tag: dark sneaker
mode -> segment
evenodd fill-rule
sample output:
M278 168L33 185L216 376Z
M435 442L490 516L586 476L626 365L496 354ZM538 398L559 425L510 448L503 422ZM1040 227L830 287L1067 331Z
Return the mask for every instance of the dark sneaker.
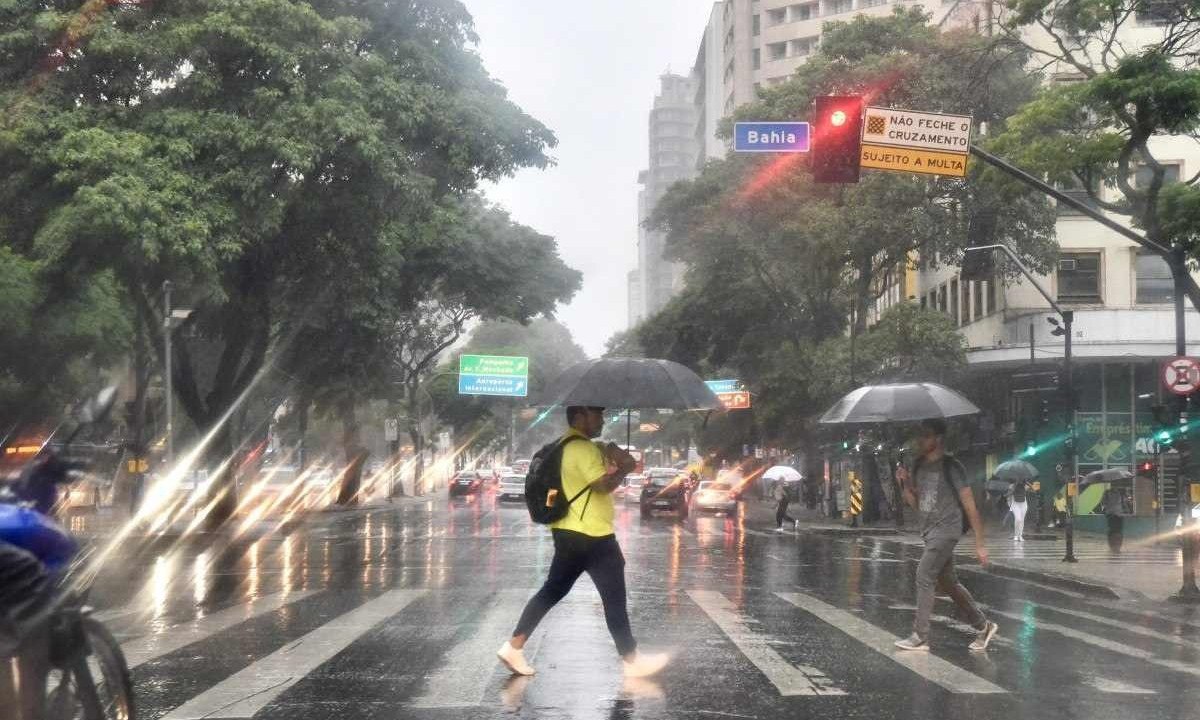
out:
M991 641L998 632L998 627L996 623L988 621L983 629L979 630L976 638L969 646L970 651L985 651L988 647Z
M895 647L901 650L910 651L929 651L928 642L913 632L908 638L894 642Z

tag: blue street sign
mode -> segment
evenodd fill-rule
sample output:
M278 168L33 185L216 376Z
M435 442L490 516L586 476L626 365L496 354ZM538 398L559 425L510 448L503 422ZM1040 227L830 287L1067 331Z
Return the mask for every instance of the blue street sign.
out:
M704 382L714 394L729 393L739 392L743 389L740 381L735 379L721 379L719 380L708 380Z
M789 153L809 152L810 148L810 125L806 122L739 122L735 124L734 148L735 152L766 152Z
M527 377L511 376L483 375L469 375L459 374L459 393L466 395L484 395L518 397L525 397L528 393L528 381Z

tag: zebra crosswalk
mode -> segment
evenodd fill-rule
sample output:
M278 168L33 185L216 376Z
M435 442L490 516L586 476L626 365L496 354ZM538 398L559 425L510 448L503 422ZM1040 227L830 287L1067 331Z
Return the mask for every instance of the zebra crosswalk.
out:
M1150 696L1178 678L1200 676L1194 660L1200 652L1200 636L1167 632L1162 621L1134 624L1103 608L1090 606L1066 607L1016 599L984 607L1003 629L985 665L964 652L971 628L942 614L933 619L944 632L930 653L903 653L892 645L910 619L911 606L899 602L843 607L814 591L757 589L751 597L711 588L692 588L669 600L686 605L675 620L664 620L648 630L651 636L688 631L696 635L695 643L726 647L740 677L753 677L779 703L794 703L819 698L833 702L872 695L879 684L907 686L918 681L952 696L990 697L1038 691L1036 665L1051 662L1029 647L1029 636L1048 634L1078 646L1097 667L1149 667L1153 672L1130 675L1081 674L1074 680L1106 695ZM471 603L452 618L435 653L412 680L411 692L395 701L417 713L511 702L512 690L494 656L533 589L507 589L466 597L434 587L393 588L341 609L325 622L294 637L282 638L277 646L224 677L206 679L195 693L144 715L152 720L251 719L288 697L293 688L335 657L354 653L370 633L377 652L381 637L398 653L435 618L446 619L446 603ZM268 594L200 618L128 639L122 645L137 682L161 682L161 678L141 675L140 668L166 656L193 655L229 642L243 624L279 613L298 612L326 590ZM592 622L580 614L596 611L596 601L566 603L546 623ZM702 661L698 654L677 655L671 670L687 674ZM667 598L633 595L635 610ZM813 652L814 642L841 650ZM537 634L529 654L537 662ZM784 652L798 640L802 649ZM1073 672L1054 665L1053 673ZM543 671L553 677L553 665Z

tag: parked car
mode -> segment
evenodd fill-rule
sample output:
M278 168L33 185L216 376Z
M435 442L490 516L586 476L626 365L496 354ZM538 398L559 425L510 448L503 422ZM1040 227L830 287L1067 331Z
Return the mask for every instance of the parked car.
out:
M514 462L511 469L514 474L527 475L531 463L531 459L519 459Z
M524 501L525 495L525 477L521 475L510 473L501 476L497 499L501 502L512 501Z
M685 481L687 477L672 469L668 469L665 473L658 469L652 469L647 473L639 496L641 517L648 517L654 512L675 512L682 518L687 516L689 499Z
M481 490L483 484L477 472L473 470L464 470L456 474L449 484L448 493L450 497L478 494Z
M734 495L734 489L729 483L717 481L701 481L698 488L693 497L694 508L699 512L707 511L723 512L727 514L734 514L737 510L737 499Z
M292 509L294 503L303 498L304 483L300 477L300 468L295 465L286 464L266 466L247 483L247 490L243 496L244 510L251 510L266 507L268 512L282 512Z
M1200 504L1196 504L1192 509L1191 514L1193 524L1191 532L1200 534ZM1175 526L1177 530L1182 530L1182 525L1183 515L1179 513L1176 517Z

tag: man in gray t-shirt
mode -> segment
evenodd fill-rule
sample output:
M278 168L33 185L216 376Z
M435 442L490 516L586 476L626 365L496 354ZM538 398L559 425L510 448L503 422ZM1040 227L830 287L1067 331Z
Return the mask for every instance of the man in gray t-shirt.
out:
M954 568L953 553L964 529L964 516L975 533L976 551L981 563L986 567L988 559L982 524L962 464L945 453L945 421L928 419L922 423L918 442L920 455L913 473L901 465L896 473L905 501L919 513L925 548L917 569L916 585L917 603L912 635L895 643L902 650L928 650L928 638L936 588L948 594L966 615L978 634L969 649L979 651L985 650L998 629L995 623L988 621L967 589L959 581Z

